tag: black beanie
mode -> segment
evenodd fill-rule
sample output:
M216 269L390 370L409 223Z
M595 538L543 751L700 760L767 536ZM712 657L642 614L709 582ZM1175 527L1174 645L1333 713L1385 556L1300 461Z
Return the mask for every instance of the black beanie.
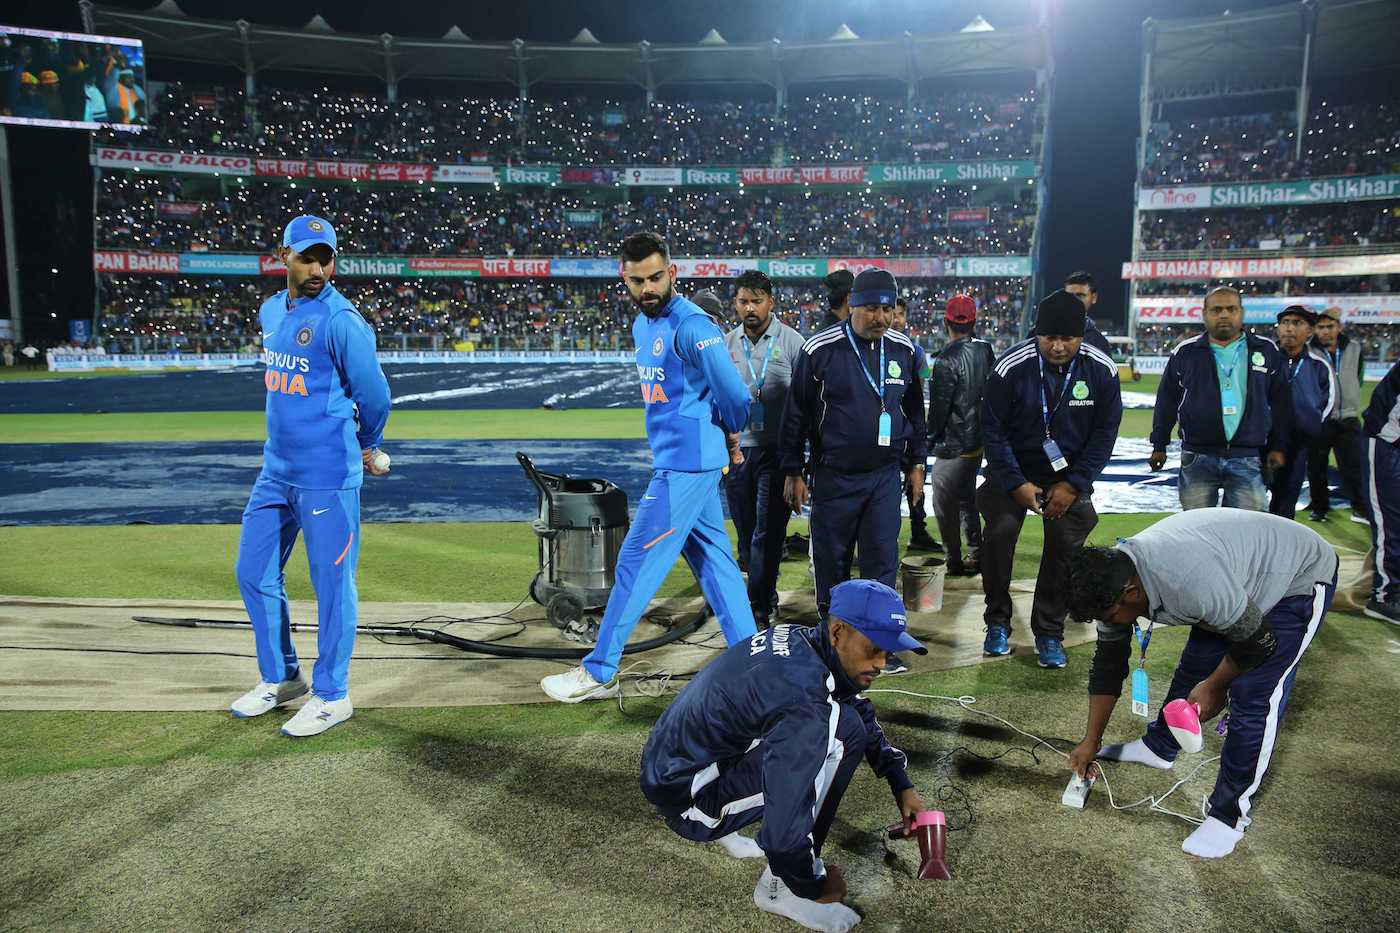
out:
M895 306L897 298L897 283L894 276L885 269L871 268L863 271L855 278L850 297L851 307L878 306Z
M1057 290L1044 298L1038 305L1035 332L1037 336L1056 336L1083 337L1086 325L1087 311L1082 301L1077 297L1062 290Z

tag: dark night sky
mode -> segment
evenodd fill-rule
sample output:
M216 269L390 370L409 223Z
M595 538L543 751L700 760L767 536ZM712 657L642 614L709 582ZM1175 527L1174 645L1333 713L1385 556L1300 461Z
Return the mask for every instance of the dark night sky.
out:
M714 26L730 41L822 39L845 23L865 39L910 33L922 36L957 31L979 13L995 27L1034 22L1039 0L719 0L675 5L648 0L584 3L573 0L519 0L513 3L341 2L270 3L265 1L177 0L188 15L297 26L318 12L339 31L438 37L455 23L475 39L564 41L587 25L602 42L696 41ZM1054 283L1077 267L1092 270L1104 285L1099 311L1122 321L1117 269L1130 253L1140 34L1142 19L1195 16L1273 5L1271 0L1050 0L1052 40L1057 71L1050 123L1055 160L1050 181L1051 212L1042 235L1048 238L1046 282ZM67 318L85 315L92 307L91 242L87 235L92 189L85 132L9 126L27 338L41 341L64 337ZM76 1L8 2L0 19L14 25L82 31ZM80 234L78 241L58 236L54 217L61 211L76 212ZM178 74L156 59L148 69L153 80L194 76L182 67ZM106 0L113 5L142 9L156 5L152 0ZM232 84L230 72L218 79Z

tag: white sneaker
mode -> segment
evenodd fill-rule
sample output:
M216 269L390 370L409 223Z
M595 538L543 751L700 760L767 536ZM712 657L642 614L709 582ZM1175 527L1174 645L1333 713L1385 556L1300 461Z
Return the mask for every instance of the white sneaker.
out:
M599 683L582 665L564 673L548 676L541 680L541 687L548 696L557 701L571 704L589 700L610 698L619 695L620 687L616 675L606 684Z
M796 896L777 876L773 875L770 868L765 868L754 891L754 902L759 909L790 919L809 929L829 933L845 933L861 922L861 916L843 903L823 903Z
M332 701L313 696L282 728L282 734L292 737L307 737L319 734L349 719L353 713L353 707L348 697Z
M300 671L295 678L277 683L261 682L231 704L230 710L234 716L241 718L252 718L268 712L283 704L306 694L309 688Z

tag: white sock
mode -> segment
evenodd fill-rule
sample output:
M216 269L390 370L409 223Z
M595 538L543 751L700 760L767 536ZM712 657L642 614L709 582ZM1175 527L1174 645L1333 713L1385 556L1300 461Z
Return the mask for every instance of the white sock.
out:
M1102 759L1143 764L1158 769L1169 769L1173 768L1173 762L1160 757L1149 748L1141 738L1132 742L1108 746L1099 750L1096 757Z
M754 893L754 902L759 909L788 918L809 929L826 933L846 933L861 921L861 916L852 909L841 903L826 904L800 897L792 893L782 881L773 875L770 868L766 868L759 880Z
M1183 852L1202 858L1221 858L1232 853L1244 833L1229 826L1211 816L1195 830L1182 844Z
M737 859L763 857L764 853L755 840L735 832L715 840L729 855Z

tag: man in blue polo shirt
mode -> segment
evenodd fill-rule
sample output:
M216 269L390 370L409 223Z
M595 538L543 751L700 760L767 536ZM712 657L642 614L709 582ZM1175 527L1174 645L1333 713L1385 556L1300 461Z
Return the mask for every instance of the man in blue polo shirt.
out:
M1284 466L1292 431L1292 411L1284 356L1271 341L1243 332L1244 313L1239 290L1221 286L1206 294L1203 314L1206 332L1182 343L1173 351L1161 379L1154 408L1149 465L1153 471L1163 468L1172 428L1179 423L1182 449L1178 489L1182 509L1216 506L1223 490L1223 506L1263 511L1268 507L1261 457L1272 471Z
M595 647L577 668L542 679L541 687L550 698L569 704L618 695L617 668L627 640L677 559L683 556L691 567L730 644L752 635L756 628L744 583L731 552L719 497L722 472L730 460L726 435L738 432L749 420L750 394L728 354L720 327L700 308L674 291L677 271L664 240L649 232L627 237L622 246L622 278L641 311L633 325L637 367L646 414L646 428L653 458L653 474L617 559L616 580L608 600Z
M310 215L297 217L286 228L278 254L287 267L287 288L265 301L259 311L265 366L267 440L263 466L243 515L236 571L239 587L253 627L261 682L231 705L234 716L256 717L306 693L308 688L290 636L290 617L282 572L300 531L305 533L307 555L318 604L318 652L310 687L314 695L281 730L296 738L318 734L348 719L354 713L346 685L357 620L355 574L359 550L360 489L365 473L378 476L388 473L387 457L378 451L390 410L390 390L377 358L374 331L358 312L330 283L338 241L328 220Z

